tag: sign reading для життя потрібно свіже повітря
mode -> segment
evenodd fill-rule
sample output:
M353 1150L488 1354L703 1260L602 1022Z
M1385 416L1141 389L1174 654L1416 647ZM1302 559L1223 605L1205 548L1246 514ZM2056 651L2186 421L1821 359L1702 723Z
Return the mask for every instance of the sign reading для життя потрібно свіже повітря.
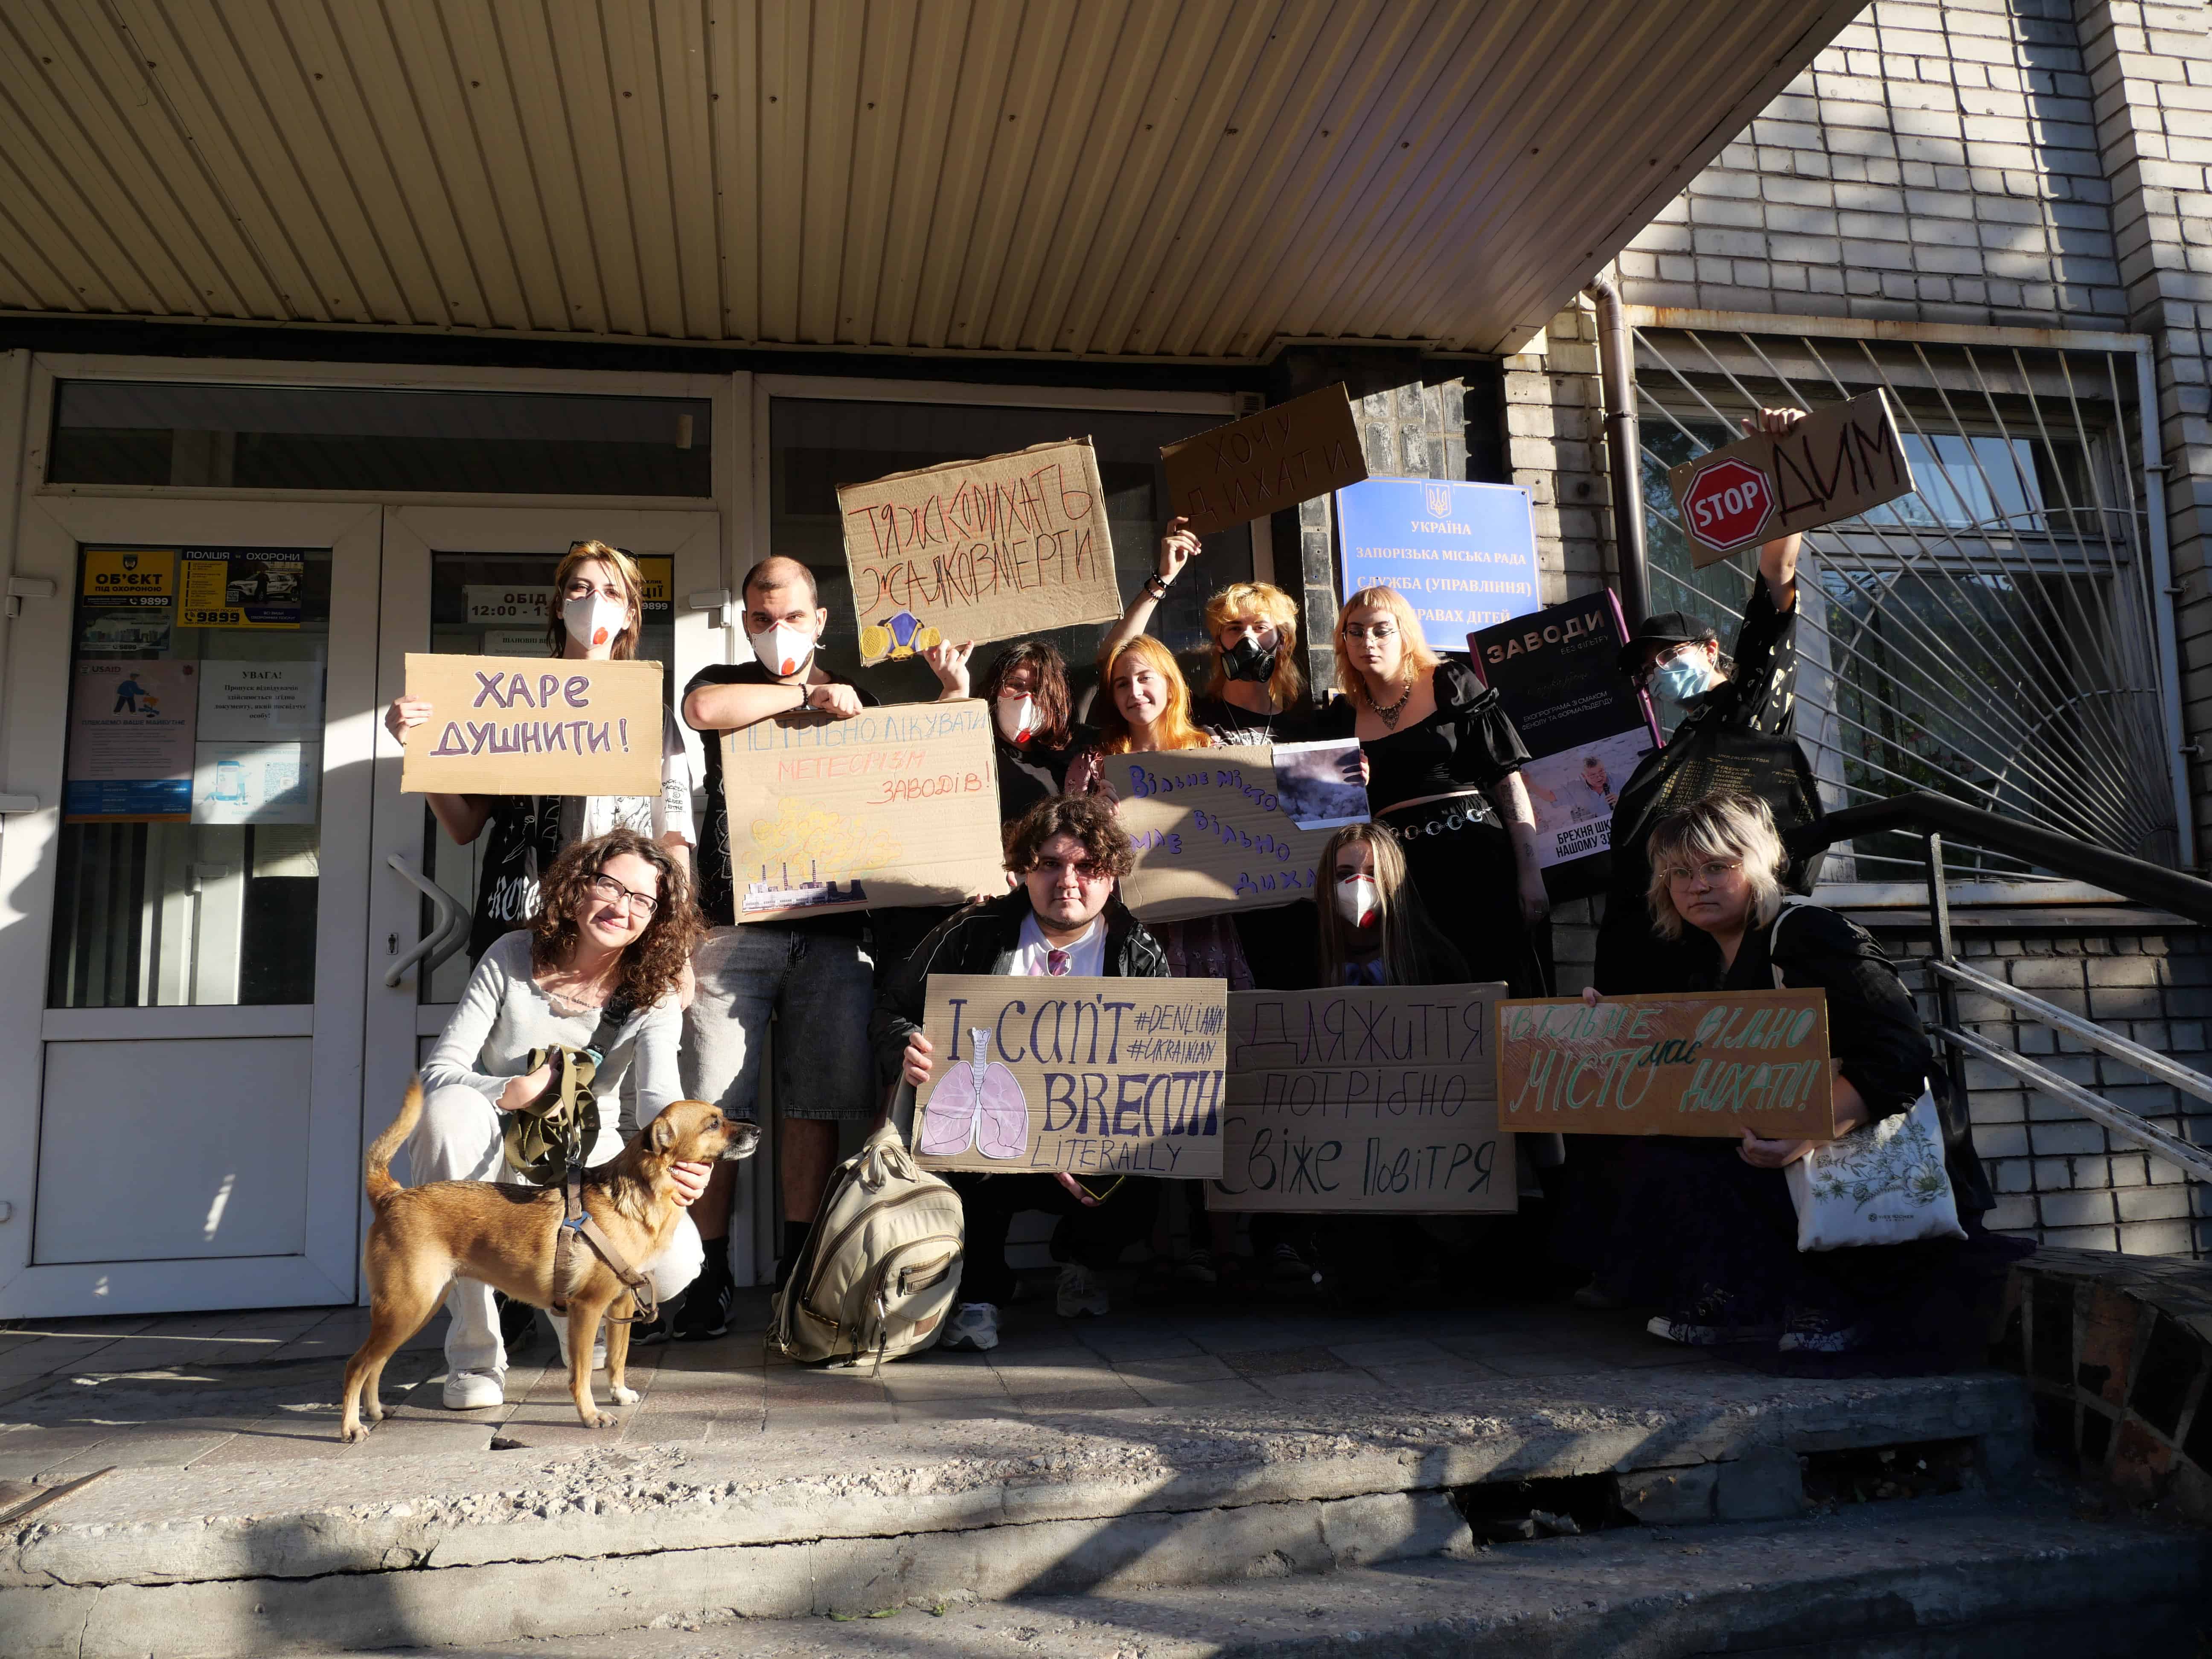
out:
M1171 514L1188 519L1189 530L1204 537L1358 482L1369 476L1345 385L1339 383L1161 448Z
M1495 983L1431 987L1343 987L1302 992L1238 992L1230 994L1229 1070L1222 1176L1207 1194L1208 1208L1230 1212L1458 1213L1512 1212L1518 1204L1512 1141L1498 1127L1495 1091L1495 1011L1507 988Z
M431 704L431 716L408 733L401 783L404 793L574 795L658 795L665 730L662 670L655 662L547 659L533 665L508 658L410 653L404 658L407 694Z
M1226 985L1222 980L933 975L929 979L923 1029L936 1057L933 1078L918 1093L912 1144L925 1167L1010 1173L1064 1172L1085 1178L1123 1176L1204 1178L1220 1175Z
M1103 786L1117 799L1117 817L1137 845L1137 866L1121 885L1123 900L1141 920L1157 921L1284 905L1314 897L1316 864L1329 830L1302 828L1291 800L1279 790L1272 746L1264 744L1192 750L1146 751L1104 757Z
M836 491L863 664L907 659L939 641L990 641L1111 620L1122 611L1096 455L1089 441L1071 439L986 459L919 469L861 483L839 485Z
M1592 1006L1579 1000L1509 1000L1500 1005L1498 1098L1499 1124L1509 1131L1735 1137L1747 1128L1764 1139L1827 1140L1835 1138L1825 992L1815 989L1678 993L1607 998Z
M872 707L846 720L812 712L781 715L720 736L735 918L742 923L857 909L957 903L975 893L1004 891L992 725L985 703L972 700Z

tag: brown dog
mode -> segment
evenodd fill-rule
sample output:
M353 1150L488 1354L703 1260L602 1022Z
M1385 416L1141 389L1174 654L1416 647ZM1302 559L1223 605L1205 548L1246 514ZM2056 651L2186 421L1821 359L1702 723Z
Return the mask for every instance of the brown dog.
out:
M377 1386L387 1358L434 1316L453 1278L475 1279L540 1309L566 1300L572 1396L585 1426L603 1429L617 1421L597 1409L591 1387L592 1355L600 1321L617 1304L632 1306L631 1292L590 1246L578 1238L569 1251L569 1280L562 1297L553 1283L556 1237L566 1207L560 1189L448 1180L404 1189L387 1173L390 1159L418 1123L423 1102L419 1078L410 1081L401 1112L366 1154L365 1184L377 1216L367 1239L365 1258L371 1293L371 1332L345 1370L341 1439L350 1443L365 1438L362 1403L369 1423L382 1420ZM586 1171L581 1187L583 1206L631 1267L641 1268L665 1249L681 1214L669 1168L674 1164L750 1157L759 1139L753 1124L731 1121L709 1103L672 1102L611 1160ZM613 1402L632 1404L639 1396L624 1386L629 1324L615 1322L608 1330L607 1362Z

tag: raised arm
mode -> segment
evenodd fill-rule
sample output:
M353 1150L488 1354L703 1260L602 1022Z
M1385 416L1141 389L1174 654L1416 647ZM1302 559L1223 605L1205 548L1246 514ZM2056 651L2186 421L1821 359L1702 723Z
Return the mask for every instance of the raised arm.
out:
M1129 641L1144 633L1157 607L1188 561L1202 550L1200 538L1188 528L1188 520L1180 515L1170 521L1160 541L1155 571L1132 597L1121 619L1102 641L1096 662L1103 677L1116 652Z
M1796 587L1796 573L1802 538L1801 535L1792 534L1763 544L1759 553L1759 570L1776 611L1787 614L1794 606ZM1761 432L1779 437L1808 416L1804 410L1787 408L1761 408L1756 418L1747 417L1741 422L1747 436Z

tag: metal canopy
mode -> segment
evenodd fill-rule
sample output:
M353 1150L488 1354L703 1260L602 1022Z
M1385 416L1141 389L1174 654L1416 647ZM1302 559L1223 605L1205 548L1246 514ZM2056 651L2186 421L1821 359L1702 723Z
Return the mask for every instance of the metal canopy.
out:
M917 349L1249 359L1293 338L1420 342L1440 349L1506 352L1522 344L1852 17L1860 0L8 0L0 27L0 309L25 312Z

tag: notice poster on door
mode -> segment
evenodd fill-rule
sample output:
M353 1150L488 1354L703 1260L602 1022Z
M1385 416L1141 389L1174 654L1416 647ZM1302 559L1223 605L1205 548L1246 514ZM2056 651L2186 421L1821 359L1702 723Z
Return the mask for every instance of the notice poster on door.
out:
M190 815L198 665L192 662L158 661L80 661L76 666L64 779L64 816L66 822L145 822L187 819Z
M1553 899L1559 902L1601 890L1608 876L1611 823L1619 793L1643 757L1662 742L1645 695L1619 670L1618 656L1627 635L1617 599L1608 589L1467 635L1468 647L1480 673L1496 691L1534 758L1521 769L1534 812L1540 864Z
M1495 1071L1496 1008L1508 988L1486 984L1406 988L1342 987L1310 991L1231 993L1222 1175L1207 1194L1208 1209L1233 1212L1328 1213L1486 1213L1515 1212L1518 1191L1511 1138L1498 1127Z
M537 654L546 655L547 619L554 592L550 584L465 584L463 588L465 621L471 626L526 629L536 642Z
M1092 445L1087 439L1063 441L974 461L950 463L836 488L863 664L903 659L941 641L990 641L1113 620L1122 612L1103 490Z
M918 1094L913 1144L924 1168L1006 1173L1057 1171L1081 1177L1128 1176L1198 1178L1220 1176L1226 982L1221 980L932 975L922 1027L938 1058L933 1077Z
M111 550L87 548L83 558L81 610L166 610L175 595L176 553L170 550Z
M181 549L179 625L190 628L297 629L301 624L305 563L302 549L225 547Z
M1438 653L1462 649L1468 633L1536 610L1540 603L1536 550L1530 494L1524 487L1412 477L1372 477L1335 494L1344 593L1349 595L1368 586L1388 586L1401 595L1419 617L1427 646Z
M204 742L196 744L190 816L191 823L205 824L312 824L317 822L320 744L296 742Z
M318 662L207 659L200 663L197 738L201 742L320 741L324 714L324 665Z

